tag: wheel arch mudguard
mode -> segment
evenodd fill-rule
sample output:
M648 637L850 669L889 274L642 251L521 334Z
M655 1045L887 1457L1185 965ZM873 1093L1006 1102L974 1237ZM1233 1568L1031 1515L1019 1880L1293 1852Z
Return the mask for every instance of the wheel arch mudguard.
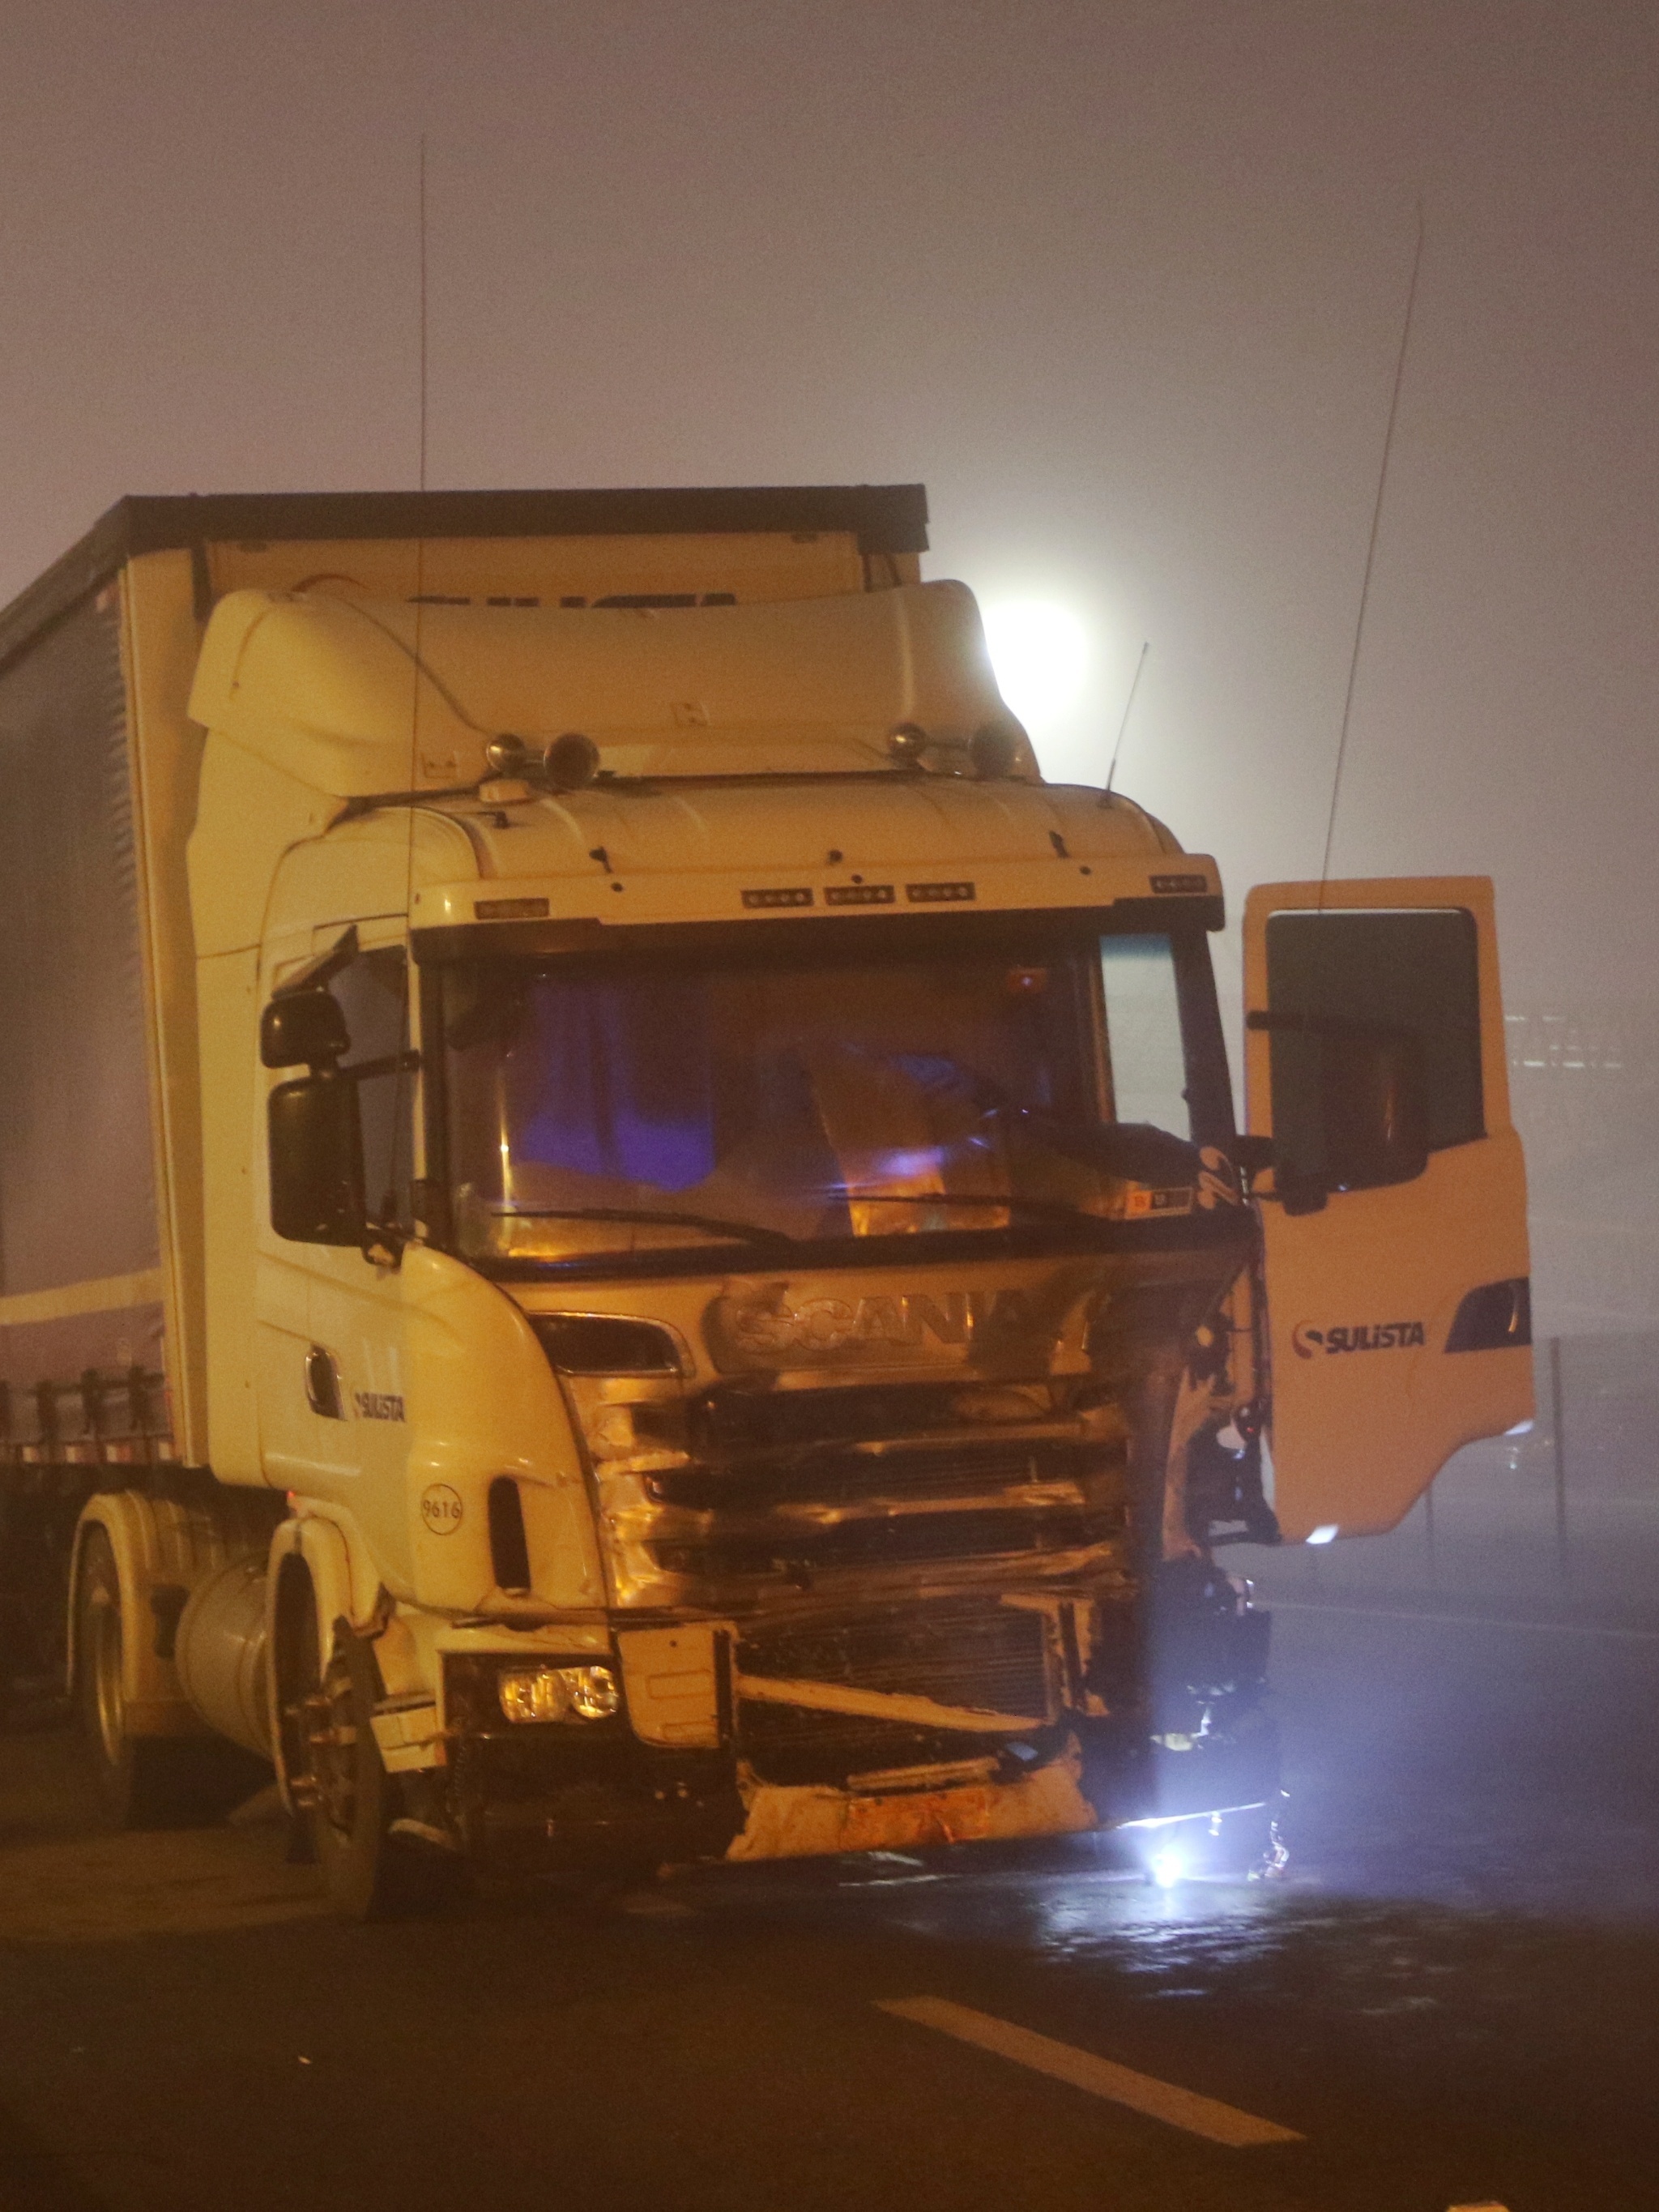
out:
M173 1656L179 1619L192 1590L236 1558L263 1548L265 1523L232 1498L198 1504L124 1490L94 1494L83 1509L75 1531L70 1577L70 1617L66 1686L71 1697L76 1689L77 1638L74 1632L87 1542L94 1530L102 1531L114 1556L121 1608L122 1689L129 1733L140 1736L197 1735L211 1731L185 1695Z
M270 1661L266 1671L270 1709L268 1717L278 1788L285 1807L293 1811L283 1749L282 1705L283 1692L279 1617L289 1563L303 1569L313 1594L319 1632L318 1665L325 1669L331 1654L335 1625L343 1620L360 1632L370 1633L383 1596L379 1579L366 1559L357 1557L347 1531L333 1518L302 1507L277 1527L270 1540L266 1589L266 1636Z

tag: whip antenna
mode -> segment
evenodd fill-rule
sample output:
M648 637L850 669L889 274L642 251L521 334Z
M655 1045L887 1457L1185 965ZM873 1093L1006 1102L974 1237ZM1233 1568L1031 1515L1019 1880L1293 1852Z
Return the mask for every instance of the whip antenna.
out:
M1103 797L1109 798L1112 793L1115 773L1127 727L1146 663L1150 653L1150 641L1145 641L1142 646L1130 687L1110 761Z
M423 132L419 139L417 175L418 232L418 489L423 493L427 488L428 462L428 233L427 213L427 139Z
M416 186L417 241L417 489L422 495L428 488L428 278L427 137L423 131L418 140ZM420 707L422 679L422 633L424 611L424 514L416 522L411 706L405 863L404 915L407 919L412 905L416 811L413 797L418 787ZM411 1178L416 1164L411 1131L404 1124L410 1095L407 1065L400 1055L394 1079L390 1197L395 1208L400 1158L407 1138L410 1146ZM413 1041L412 968L409 947L404 946L403 1030L405 1048ZM416 1206L411 1191L410 1228L415 1226Z
M1334 828L1383 503L1413 314L1424 240L1423 204L1418 201L1416 237L1379 471L1343 710L1321 870L1319 905L1322 910L1325 885L1328 878Z

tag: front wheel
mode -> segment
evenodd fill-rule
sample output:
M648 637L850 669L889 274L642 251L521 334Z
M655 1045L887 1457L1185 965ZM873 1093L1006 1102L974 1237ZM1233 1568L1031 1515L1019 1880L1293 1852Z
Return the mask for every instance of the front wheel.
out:
M279 1592L277 1656L283 1764L289 1796L337 1915L357 1922L404 1917L443 1903L454 1887L456 1867L444 1852L392 1832L401 1808L398 1778L386 1773L371 1723L379 1686L372 1647L342 1620L326 1639L308 1573L289 1562ZM331 1654L325 1667L320 1660L325 1640Z

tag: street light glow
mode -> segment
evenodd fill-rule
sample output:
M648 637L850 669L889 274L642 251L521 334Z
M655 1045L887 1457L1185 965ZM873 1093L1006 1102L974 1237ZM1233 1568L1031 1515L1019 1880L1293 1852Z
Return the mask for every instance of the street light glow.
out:
M983 617L988 646L1000 690L1014 714L1034 733L1054 723L1075 704L1080 694L1089 663L1089 639L1083 624L1068 609L1052 602L1025 600L998 603L986 608Z

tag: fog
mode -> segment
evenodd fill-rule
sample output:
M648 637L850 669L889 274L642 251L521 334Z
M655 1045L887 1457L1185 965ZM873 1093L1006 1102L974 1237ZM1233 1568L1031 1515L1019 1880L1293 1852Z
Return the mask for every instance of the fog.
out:
M1151 646L1116 780L1222 864L1235 908L1251 881L1317 873L1419 205L1425 240L1332 854L1337 874L1481 871L1497 877L1521 1121L1532 1143L1543 1325L1627 1330L1659 1319L1655 705L1656 9L1644 4L1247 4L1227 0L675 5L131 0L11 0L0 80L0 399L5 422L0 597L9 597L123 492L410 486L420 469L417 147L425 134L428 178L428 482L443 486L925 479L934 514L931 574L963 574L988 600L1052 600L1084 624L1089 658L1075 705L1037 732L1049 774L1102 781L1142 643Z

